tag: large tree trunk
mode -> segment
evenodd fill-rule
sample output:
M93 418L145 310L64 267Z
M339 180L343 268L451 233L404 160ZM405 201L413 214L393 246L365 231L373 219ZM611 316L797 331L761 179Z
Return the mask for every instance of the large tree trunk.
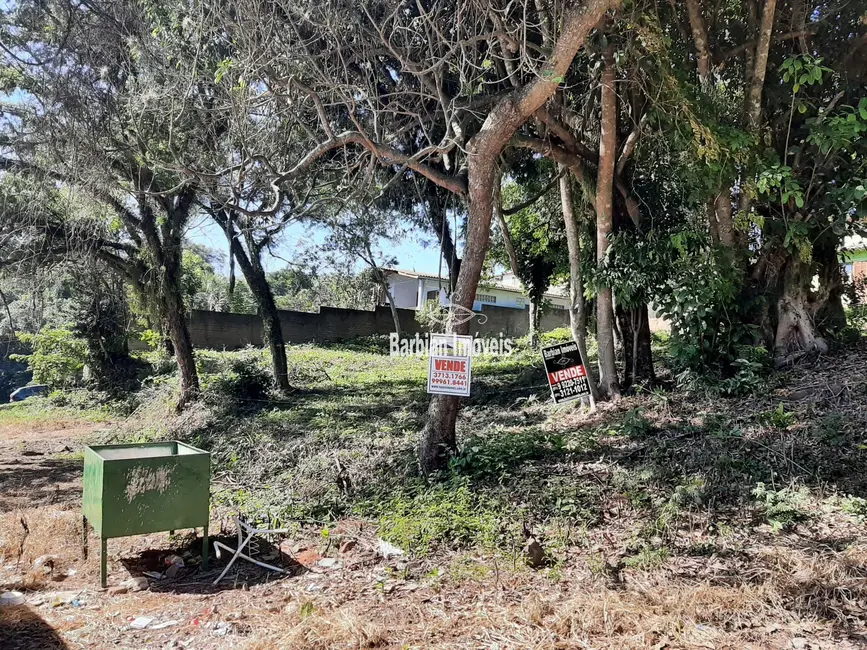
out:
M790 355L804 352L816 351L824 353L828 351L828 343L819 335L813 319L813 309L810 299L810 286L812 282L812 273L809 265L792 256L786 264L782 282L782 292L777 302L777 324L774 343L774 356L778 363L787 359Z
M268 346L271 356L272 370L277 388L282 392L288 392L291 388L289 381L285 341L277 305L263 268L245 255L236 258L256 302L263 328L263 342Z
M257 265L250 265L249 274L239 259L238 261L253 296L256 301L263 328L263 342L268 346L271 356L272 370L277 388L282 392L288 392L291 388L289 381L285 342L277 305L263 269Z
M278 390L285 393L291 390L289 380L285 341L278 310L274 296L259 257L258 251L254 248L249 255L234 235L231 239L231 249L257 305L258 313L262 321L263 331L263 341L269 348L274 379Z
M160 314L164 329L172 345L175 358L179 370L180 394L178 409L182 409L189 403L197 399L201 390L194 357L194 351L188 327L181 289L181 249L180 242L165 242L164 263L162 271L163 279L158 298Z
M617 306L616 313L618 321L623 338L622 342L624 366L624 387L629 387L638 382L653 382L655 378L652 355L651 338L647 304L629 309Z
M250 253L243 247L236 232L234 217L226 211L208 211L214 220L222 227L229 240L231 256L238 264L257 305L258 314L262 321L263 333L263 341L269 348L273 373L276 387L282 392L288 392L292 389L289 382L285 340L276 302L260 258L260 253L249 237L247 243Z
M494 184L498 178L497 160L506 145L520 126L553 95L589 32L597 25L608 9L617 5L619 0L587 0L584 7L570 10L565 16L561 33L541 75L522 88L516 89L494 106L479 131L468 143L468 197L469 211L466 246L452 303L471 310L489 241L493 206ZM426 424L421 434L419 453L420 468L425 474L443 468L450 454L456 447L455 428L460 399L452 396L435 395L431 400ZM469 330L469 322L462 323L450 318L448 332L465 335Z
M838 332L846 327L847 321L845 310L843 306L842 299L845 289L843 270L838 255L837 247L833 241L826 240L814 243L813 258L819 267L818 274L819 284L817 294L814 298L814 320L822 332Z
M596 193L597 233L597 265L601 270L609 245L609 237L613 229L613 199L614 179L617 138L617 105L614 54L613 46L608 46L604 55L604 67L602 75L599 164ZM610 287L600 287L597 299L597 335L600 376L600 392L612 399L620 399L620 388L617 376L614 339L613 304L613 295Z
M539 343L539 328L541 317L541 305L536 301L530 298L528 307L529 317L529 328L528 332L530 347L537 347Z
M564 173L565 169L561 164L560 190L562 211L567 240L570 270L570 299L569 312L571 333L578 347L582 363L588 376L591 391L590 400L591 408L595 409L595 403L598 398L598 390L588 359L586 347L586 309L584 297L584 288L583 275L581 267L581 250L578 226L575 216L571 185L568 175Z

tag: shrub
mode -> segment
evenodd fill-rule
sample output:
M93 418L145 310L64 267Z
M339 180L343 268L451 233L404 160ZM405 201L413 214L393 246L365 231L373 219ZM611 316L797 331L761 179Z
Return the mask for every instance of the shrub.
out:
M639 407L626 412L621 422L617 428L617 432L621 435L633 438L642 438L650 434L653 429L652 423L643 415L643 411Z
M225 405L227 399L234 402L255 401L264 401L268 399L268 394L273 385L273 378L265 363L264 355L258 350L250 350L240 354L236 353L231 355L200 353L197 360L206 398L217 403Z
M490 549L496 545L499 533L499 520L484 499L472 491L466 479L454 478L450 481L403 492L391 498L382 505L379 531L382 537L402 548L419 555L425 555L442 545L452 547L477 546Z
M20 340L31 348L32 352L28 355L10 355L15 360L26 361L35 381L57 388L71 387L80 384L87 359L87 345L84 339L76 337L74 333L68 329L44 329L35 334L19 334Z
M760 481L752 491L757 500L757 504L762 510L766 519L774 532L779 532L790 528L800 521L806 520L809 516L801 509L807 504L809 493L807 489L803 487L798 489L784 488L776 491Z
M758 414L757 419L758 423L764 426L776 428L782 430L788 429L796 420L794 413L786 411L782 402L780 402L777 408L772 410L766 411Z
M722 394L729 396L745 395L757 393L767 386L767 379L771 370L770 357L765 348L760 346L737 346L735 351L737 357L730 365L736 370L734 375L720 382L720 390Z

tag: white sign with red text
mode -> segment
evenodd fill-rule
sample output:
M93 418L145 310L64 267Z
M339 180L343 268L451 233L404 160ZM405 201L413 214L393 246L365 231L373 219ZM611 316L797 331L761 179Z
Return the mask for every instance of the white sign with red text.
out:
M450 334L431 334L429 352L429 367L427 392L433 394L440 394L458 396L470 396L471 368L473 345L473 337Z

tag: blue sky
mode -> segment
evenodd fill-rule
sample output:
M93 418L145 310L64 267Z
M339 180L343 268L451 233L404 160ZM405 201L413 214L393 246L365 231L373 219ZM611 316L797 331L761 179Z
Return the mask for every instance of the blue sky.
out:
M399 268L434 274L439 273L439 246L434 236L420 232L409 236L399 242L381 242L380 247L387 255L397 257ZM286 260L295 260L303 248L324 240L325 235L323 231L305 224L293 224L285 230L276 251L280 258L267 256L263 261L268 271L274 271L288 266ZM199 217L192 222L188 231L188 238L195 243L223 253L227 250L226 238L221 230L207 217ZM442 270L445 277L449 273L444 264ZM216 269L224 274L228 272L227 268ZM357 266L360 270L364 265L359 261Z

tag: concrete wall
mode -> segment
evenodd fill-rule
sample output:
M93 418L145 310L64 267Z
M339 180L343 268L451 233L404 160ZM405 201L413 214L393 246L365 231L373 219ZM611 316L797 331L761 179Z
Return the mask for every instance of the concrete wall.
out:
M379 334L388 334L395 331L390 310L387 306L378 306L375 311L355 310L322 307L319 313L279 311L285 340L289 343L330 342ZM254 315L194 310L190 316L189 327L194 347L204 348L233 349L251 345L262 346L262 330L260 318ZM528 329L528 310L484 305L481 311L482 317L476 316L470 325L470 333L476 336L503 336L516 338L525 335ZM415 319L415 310L398 309L403 334L410 336L427 331ZM568 325L568 312L561 310L548 310L542 317L541 326L542 332Z
M284 337L287 343L330 342L377 334L389 333L395 330L390 308L386 306L380 306L374 311L357 310L322 307L318 313L313 312L279 311ZM262 329L260 317L254 315L194 310L190 316L189 327L194 347L232 349L249 345L262 346ZM424 330L415 320L414 310L398 309L402 330L411 334Z

